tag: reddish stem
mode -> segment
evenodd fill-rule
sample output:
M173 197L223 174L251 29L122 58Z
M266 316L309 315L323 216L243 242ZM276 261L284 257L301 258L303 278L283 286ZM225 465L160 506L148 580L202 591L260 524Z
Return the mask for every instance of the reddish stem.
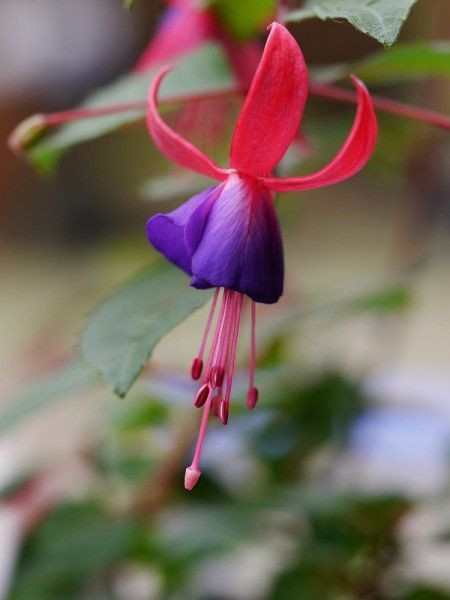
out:
M146 106L146 102L129 102L131 103L126 103L94 108L82 108L44 114L44 121L47 126L57 126L71 121L89 118L92 118L136 110L145 110Z
M14 150L18 152L42 134L46 127L55 127L71 121L100 117L124 112L137 111L145 112L146 102L130 102L126 103L93 108L82 108L52 113L35 115L22 122L14 131L10 137L9 143ZM389 113L427 123L450 131L450 117L431 110L375 95L371 95L374 107L379 110ZM324 83L310 82L309 90L312 95L353 104L357 102L357 95L354 91ZM236 86L230 89L200 94L182 95L165 98L163 103L199 100L221 99L247 92L243 87Z
M437 112L411 105L398 101L371 94L371 97L374 107L385 112L425 122L444 129L450 130L450 118ZM357 96L356 92L342 88L327 84L310 82L309 91L313 95L344 102L353 103L357 103Z

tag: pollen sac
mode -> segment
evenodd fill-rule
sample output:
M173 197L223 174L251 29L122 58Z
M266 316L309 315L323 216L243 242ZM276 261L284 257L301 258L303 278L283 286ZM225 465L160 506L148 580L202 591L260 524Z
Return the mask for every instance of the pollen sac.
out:
M219 366L215 366L211 369L210 382L213 387L221 387L223 383L225 374L225 370L223 367Z
M222 397L219 395L213 398L212 405L212 412L215 417L220 418L219 415L220 406L222 402Z
M193 360L191 368L191 376L193 380L197 380L200 378L203 368L203 360L198 357L197 357Z
M259 390L255 387L250 387L248 391L247 398L247 409L252 410L255 406L258 400L259 394Z
M205 403L208 398L208 396L210 392L210 386L207 384L203 384L200 388L196 395L194 402L194 406L198 408L202 407Z
M219 406L218 415L221 422L225 425L228 423L229 403L223 400L220 404Z

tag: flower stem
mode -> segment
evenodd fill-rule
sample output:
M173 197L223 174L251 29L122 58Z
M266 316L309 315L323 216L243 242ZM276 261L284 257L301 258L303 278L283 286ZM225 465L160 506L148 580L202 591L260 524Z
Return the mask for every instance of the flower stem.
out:
M384 112L401 116L424 122L443 129L450 130L450 118L437 112L380 96L371 94L372 101L375 108ZM357 96L356 92L332 85L320 83L310 82L309 90L311 94L328 99L351 103L357 103Z

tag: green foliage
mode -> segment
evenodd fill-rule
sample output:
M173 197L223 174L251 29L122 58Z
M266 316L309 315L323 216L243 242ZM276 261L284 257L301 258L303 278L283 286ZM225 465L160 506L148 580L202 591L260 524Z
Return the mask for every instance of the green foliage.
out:
M276 15L277 5L276 0L244 0L213 0L212 7L218 18L229 32L238 40L245 40L254 37L263 31L264 26L274 19Z
M74 362L61 370L41 379L18 392L2 409L0 413L0 433L4 433L24 419L45 408L54 401L64 398L83 387L92 384L96 379L96 373L90 366L79 362Z
M414 80L425 77L441 76L450 77L450 43L441 40L429 42L417 42L397 44L391 48L377 51L362 59L355 62L329 66L314 69L312 73L314 79L331 82L346 78L353 72L369 84L394 84L405 81Z
M446 41L435 41L433 42L424 42L399 44L388 50L378 52L358 62L348 66L347 72L354 72L368 83L380 83L384 84L389 82L396 83L400 81L419 77L450 76L450 43Z
M276 581L271 597L275 600L293 600L297 598L308 598L308 600L331 600L335 598L389 598L384 594L382 577L384 571L395 558L398 550L395 537L398 520L409 509L409 503L399 497L382 496L373 498L361 496L342 496L336 495L328 498L326 502L318 502L310 505L308 517L309 529L308 535L302 540L296 560Z
M258 454L271 461L275 477L279 479L287 475L280 462L285 460L287 455L291 455L290 468L299 469L315 450L327 441L338 445L344 442L350 424L363 407L363 397L358 385L332 372L324 374L312 382L301 385L297 382L281 381L278 387L278 396L274 402L275 414L252 439ZM264 406L271 406L271 395L264 397Z
M345 19L357 29L370 36L387 46L392 45L398 37L400 30L407 18L410 10L416 0L307 0L299 10L294 10L286 16L285 20L289 22L297 22L316 17L322 20L333 19Z
M81 351L84 358L98 370L117 395L125 396L148 360L154 347L161 338L196 309L203 305L210 297L209 292L201 292L189 287L187 276L165 262L145 270L123 286L95 310L88 321L81 340Z
M81 597L82 592L93 576L100 577L120 559L126 556L129 551L134 530L133 524L126 520L115 519L93 503L64 505L55 510L44 523L29 539L20 560L18 575L11 596L11 600L47 600L54 598L60 600L75 600Z
M399 287L383 291L371 293L356 299L349 303L348 309L352 312L359 311L381 313L390 313L404 310L410 306L412 301L411 293L403 287Z
M167 406L162 402L145 394L141 394L134 401L125 403L121 408L120 412L115 418L115 424L120 430L127 431L139 430L144 428L163 423L167 415Z
M168 75L161 89L160 99L168 101L176 101L178 97L190 96L223 90L228 91L233 87L234 82L225 59L219 47L213 44L205 44L198 50L188 54L179 61L175 70ZM45 174L53 171L58 161L67 150L77 144L99 137L142 118L144 114L144 107L105 115L76 120L59 127L57 131L41 139L27 150L27 158L38 171ZM145 102L149 87L157 71L152 69L144 73L131 73L91 94L78 108L83 109L93 109L124 104Z

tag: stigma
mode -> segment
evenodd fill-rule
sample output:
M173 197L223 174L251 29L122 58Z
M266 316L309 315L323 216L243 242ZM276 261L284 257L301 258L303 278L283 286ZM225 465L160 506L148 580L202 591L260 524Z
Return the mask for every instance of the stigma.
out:
M191 378L199 381L199 388L194 399L194 406L203 410L201 420L200 427L192 463L186 470L185 479L185 488L190 491L197 482L201 473L199 464L208 422L211 413L225 425L227 425L232 388L240 326L244 303L244 294L225 288L216 288L214 294L210 311L207 320L198 354L193 360L191 368ZM255 407L258 397L258 391L255 385L255 331L256 309L255 302L251 299L251 331L249 387L247 397L247 406L250 410ZM213 321L215 325L213 331Z

